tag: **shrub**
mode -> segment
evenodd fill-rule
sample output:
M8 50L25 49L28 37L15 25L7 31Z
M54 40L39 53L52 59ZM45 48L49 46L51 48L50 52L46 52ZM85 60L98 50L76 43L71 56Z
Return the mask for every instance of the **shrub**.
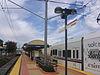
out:
M42 69L47 72L55 72L54 67L51 65L49 65L43 64Z
M49 64L44 64L44 61L39 61L38 63L39 67L41 67L44 71L49 72L55 72L53 65Z

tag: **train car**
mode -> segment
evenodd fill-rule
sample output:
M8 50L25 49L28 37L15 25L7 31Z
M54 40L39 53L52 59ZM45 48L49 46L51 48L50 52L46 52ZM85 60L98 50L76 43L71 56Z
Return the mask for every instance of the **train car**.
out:
M20 48L16 49L16 55L20 56L22 53L22 49L18 49Z
M98 75L100 75L100 34L99 36L100 31L98 32L92 33L83 37L78 38L76 39L72 39L68 40L68 46L67 50L68 49L67 51L68 55L67 54L68 58L68 67L70 67L81 70L92 73ZM64 41L60 41L62 42L58 42L52 45L51 50L51 55L54 60L57 60L58 63L65 66L65 46Z
M82 38L76 38L78 39L74 39L68 40L68 56L67 54L68 58L68 66L71 67L81 70L82 70L82 55L81 57L82 53L81 55L82 51L81 48ZM51 49L51 56L54 58L52 59L58 60L58 63L62 65L65 65L65 46L64 41L60 41L62 42L58 42L53 45Z
M100 34L99 36L100 32L100 31L98 32L96 32L91 34L84 37L84 45L83 43L84 47L84 70L91 73L98 75L100 75Z

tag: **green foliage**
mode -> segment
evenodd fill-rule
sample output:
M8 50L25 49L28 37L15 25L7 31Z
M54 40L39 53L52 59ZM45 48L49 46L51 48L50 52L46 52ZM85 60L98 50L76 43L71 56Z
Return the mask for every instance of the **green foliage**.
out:
M0 46L3 46L3 40L0 39Z
M44 61L42 60L38 57L37 59L36 57L36 63L46 72L55 72L54 67L52 64L48 63L44 64Z
M55 72L53 65L45 64L40 64L39 62L39 65L44 71L49 72Z
M15 52L17 48L17 43L16 43L12 41L9 41L5 43L7 52L10 53Z

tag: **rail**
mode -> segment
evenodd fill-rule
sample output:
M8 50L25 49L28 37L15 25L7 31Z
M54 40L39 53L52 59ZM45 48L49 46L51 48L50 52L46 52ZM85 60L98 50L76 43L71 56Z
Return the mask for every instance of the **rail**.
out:
M15 57L3 66L1 67L0 68L0 75L8 75L11 69L12 68L19 57L17 57L19 56Z

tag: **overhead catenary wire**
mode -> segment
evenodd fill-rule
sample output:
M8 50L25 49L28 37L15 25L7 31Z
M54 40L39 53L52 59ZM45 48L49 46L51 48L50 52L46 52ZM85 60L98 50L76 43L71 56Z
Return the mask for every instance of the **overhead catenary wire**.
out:
M61 4L64 4L77 6L84 6L80 4L75 4L63 2L54 1L50 0L47 1L49 2ZM36 0L39 1L46 1L44 0Z
M48 2L56 3L63 4L72 5L77 6L81 6L82 7L76 9L81 9L87 6L92 0L91 0L85 4L84 5L82 4L75 4L63 2L53 1L49 0ZM41 1L42 0L40 0L40 1Z
M12 31L16 39L17 42L18 38L17 38L15 30L13 24L12 20L8 7L6 0L5 0L5 4L7 9L9 19L10 25L12 29Z
M15 38L16 39L13 32L12 27L11 25L5 12L3 9L3 7L0 2L0 5L5 16L9 26L12 32L13 38Z
M84 5L74 4L63 2L53 1L49 0L49 2L62 4L65 4L77 6L82 6Z
M1 3L2 6L3 4L3 0L1 0L0 4Z
M22 9L22 8L10 7L7 8L10 9ZM3 7L3 9L8 9L5 7Z
M36 16L40 17L41 19L45 19L44 18L37 14L24 7L23 7L16 3L10 0L7 0L12 3L25 10L31 13Z
M87 5L91 2L91 0L85 4L83 6L82 5L79 5L79 6L82 6L81 8L78 8L76 10L83 9L84 7L87 7ZM58 15L48 18L48 20L55 18L61 15ZM75 5L75 4L69 4L69 3L65 3L65 4L69 4L69 5ZM84 16L83 14L79 14L78 12L77 14ZM60 3L60 2L57 2ZM85 15L86 15L86 14Z
M74 4L63 2L54 1L48 0L48 2L56 3L63 4L71 5L78 6L82 6L80 8L76 8L76 10L80 10L86 7L87 7L87 6L91 1L92 0L89 1L85 4ZM56 15L54 16L53 16L47 19L50 20L59 16L61 15ZM85 16L82 14L76 13L79 15ZM35 0L38 1L46 1L44 0Z
M77 6L82 6L80 8L76 8L76 10L79 10L84 8L87 7L88 4L91 3L92 0L91 0L85 4L84 5L78 4L74 4L63 2L54 1L48 0L48 2L57 3L61 4L65 4ZM44 19L44 18L31 11L26 8L21 6L14 2L10 0L7 0L14 4L27 11L43 19ZM55 15L57 16L53 16L49 18L47 19L50 20L59 16L61 15ZM35 0L38 1L46 1L44 0ZM80 15L82 14L77 13ZM83 13L82 16L84 16ZM14 8L9 8L12 9ZM15 9L17 9L16 7ZM19 8L18 7L18 9L19 9Z
M84 3L83 7L77 8L77 10L82 9L86 7L87 7L87 5L93 0L88 1L85 5Z
M7 35L7 32L5 31L0 31L0 36L4 39L8 38L7 37L6 33ZM3 0L0 2L0 5L3 5ZM2 35L3 35L3 36L2 37Z
M9 40L7 39L7 35L5 35L5 32L2 31L3 33L0 32L0 39L1 37L6 40L6 39ZM6 33L7 34L7 33Z
M75 4L63 2L54 1L48 0L48 2L56 3L60 4L64 4L76 6L80 6L82 7L76 9L81 9L85 7L86 7L87 4L89 4L90 0L88 3L84 5L82 4ZM46 1L44 0L36 0L39 1Z
M48 2L57 3L61 4L65 4L77 6L83 6L79 8L76 8L76 10L79 10L84 8L88 6L87 5L91 2L91 0L85 4L84 5L78 4L74 4L63 2L54 1L48 0ZM7 0L14 4L20 7L20 8L14 8L16 9L20 9L21 8L35 15L43 19L45 19L39 15L38 15L35 13L31 11L26 8L21 6L14 2L10 0ZM60 15L58 15L48 18L48 20L58 17ZM46 1L44 0L35 0L38 1ZM11 9L15 9L13 8L8 8ZM4 9L5 9L5 8L4 7Z
M59 16L61 15L56 15L54 16L49 18L46 20L50 20Z
M82 6L82 7L75 9L77 10L81 9L87 6L91 1L91 0L87 3L84 5L79 4L81 5L78 4L74 4L62 2L60 2L48 0L48 2L58 3L61 4L65 4L77 6ZM7 0L10 2L20 7L20 8L14 8L16 9L20 9L21 8L31 13L34 15L35 15L43 19L46 19L37 14L24 7L21 6L14 2L10 0ZM58 17L60 15L55 15L57 16L53 16L49 18L48 19L48 20ZM36 0L39 1L46 1L44 0ZM7 8L9 9L15 9L13 8ZM6 9L6 8L2 8L5 9Z

